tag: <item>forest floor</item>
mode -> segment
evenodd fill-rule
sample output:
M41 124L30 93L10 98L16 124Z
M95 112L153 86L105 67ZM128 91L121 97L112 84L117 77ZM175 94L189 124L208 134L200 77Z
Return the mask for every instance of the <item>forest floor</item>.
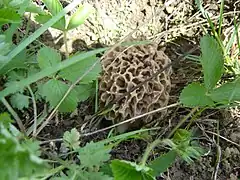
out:
M203 30L208 30L207 20L203 18L194 1L190 0L177 1L179 0L169 1L169 7L163 7L164 2L161 0L99 0L95 1L91 0L84 0L93 5L97 10L82 26L69 32L68 37L70 52L74 52L112 45L120 41L130 33L134 31L133 38L139 40L151 40L165 48L165 52L173 62L182 54L187 52L194 47L199 46L199 42L204 33ZM216 172L218 180L236 180L240 178L240 111L236 108L229 109L213 109L204 111L195 121L192 127L198 134L201 144L208 152L200 159L189 165L181 160L177 160L173 166L159 179L184 180L190 179L199 180L208 180L213 178ZM42 140L48 140L61 138L64 132L75 127L80 130L85 126L87 121L91 119L91 115L94 114L94 105L93 101L89 100L79 105L78 111L70 116L66 115L59 115L58 121L53 121L42 131L41 136ZM177 65L173 67L173 73L171 79L172 87L169 104L178 102L179 95L182 89L189 83L202 78L201 66L195 62L188 59L180 61ZM145 140L132 140L123 142L111 152L112 157L134 161L141 157L148 143L152 141L148 138ZM163 137L175 127L177 123L189 113L192 109L179 106L174 108L169 109L167 115L159 125L161 129L152 133L152 139L156 137ZM233 27L234 10L240 8L240 2L230 1L226 1L224 9L223 34L227 34ZM60 50L64 54L63 40L61 34L57 31L51 29L41 36L41 41L45 44ZM220 2L209 0L204 0L204 7L209 12L214 23L217 25L219 17L220 7ZM83 144L91 140L97 140L106 138L109 130L83 138ZM217 144L217 123L219 123L219 130L220 138L219 147ZM154 153L153 157L165 151L159 147ZM56 143L56 148L61 149L61 144ZM194 55L199 55L201 51L197 51ZM216 162L220 166L216 170ZM234 15L239 18L239 13ZM220 162L218 162L218 156L220 156Z

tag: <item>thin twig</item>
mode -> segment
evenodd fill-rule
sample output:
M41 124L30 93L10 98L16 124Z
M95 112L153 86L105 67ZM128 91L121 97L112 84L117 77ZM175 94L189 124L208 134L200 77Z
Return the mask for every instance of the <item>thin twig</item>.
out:
M95 132L86 133L85 136L88 136L101 132L111 129L124 124L127 123L128 123L137 119L150 115L156 113L160 111L166 110L166 109L174 107L180 105L180 103L176 103L169 105L165 107L160 108L146 113L140 115L126 120L110 126L105 128L94 131Z
M206 133L208 133L212 134L216 136L220 136L218 137L238 147L240 147L240 144L239 144L228 139L216 133L209 131L205 130Z
M22 133L23 132L25 134L26 134L26 130L19 116L18 115L11 106L5 98L2 98L1 100L4 105L8 110L14 118L16 121Z

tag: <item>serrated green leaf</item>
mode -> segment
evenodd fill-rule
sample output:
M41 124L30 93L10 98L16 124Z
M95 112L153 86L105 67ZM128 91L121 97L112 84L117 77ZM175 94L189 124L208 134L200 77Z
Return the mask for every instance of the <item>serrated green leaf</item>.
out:
M1 69L0 70L0 75L7 74L5 73L12 71L10 70L18 69L23 68L21 69L26 69L28 68L25 63L27 60L27 58L26 49L22 51L17 55L5 66Z
M85 21L93 11L94 10L92 6L88 4L83 4L85 5L80 5L80 6L75 13L71 16L67 29L70 30L75 28L84 23Z
M0 35L0 55L4 55L8 54L8 53L10 50L10 44L6 42L6 36L4 35ZM1 63L1 59L0 61Z
M55 79L52 79L43 84L42 89L42 94L41 95L46 98L46 100L50 103L51 107L55 107L60 101L62 99L66 92L69 88L69 86L63 82ZM61 112L71 112L75 110L77 106L78 101L77 92L73 89L69 94L64 100L61 104L58 109Z
M135 163L123 160L113 160L111 163L111 167L113 172L114 178L114 180L151 180L155 180L155 178L151 175L152 173L152 169L148 167L144 166L145 167L140 166Z
M35 14L42 15L47 15L47 13L41 8L32 2L31 1L26 9L26 12L37 13Z
M50 67L53 67L60 62L61 62L61 55L55 50L51 48L47 47L43 47L43 48L39 50L37 57L38 63L40 68L43 69Z
M93 84L89 83L90 84L83 84L77 85L74 89L77 91L79 100L81 101L85 101L86 100L93 94L95 89L94 88Z
M85 147L80 148L78 152L79 154L78 158L80 159L81 164L85 167L91 168L95 166L100 167L104 162L109 160L110 158L110 151L112 150L106 147L105 147L103 143L99 143L89 142L91 143L87 143Z
M62 5L59 0L43 0L44 4L48 7L47 8L49 11L53 16L57 15L60 11L64 10L63 9ZM66 21L65 23L65 17L62 18L58 21L61 26L61 29L65 29L66 23L65 25Z
M176 151L172 150L170 150L170 151L165 154L164 154L150 162L149 167L153 169L154 174L152 175L157 176L158 176L162 173L164 173L167 169L168 168L173 164L177 156L177 155Z
M210 96L215 102L220 103L233 103L235 101L240 101L240 79L238 79L232 82L226 83L215 89L210 93Z
M39 158L40 153L39 152L39 146L37 142L23 139L24 136L19 134L16 137L15 135L12 131L12 125L8 123L7 125L6 122L2 123L2 118L6 118L4 114L4 116L0 115L0 155L1 153L0 160L0 179L9 180L16 179L20 179L24 177L29 177L31 180L31 176L32 176L37 173L41 173L45 166L43 160Z
M202 53L200 59L203 68L204 78L204 84L207 90L209 91L213 89L214 88L221 77L222 76L224 63L223 53L220 46L216 40L212 37L207 35L207 36L202 37L200 41L201 53Z
M78 174L79 175L78 178L80 180L113 180L113 178L108 176L101 172L91 172L83 171Z
M180 101L183 105L187 107L202 106L213 106L214 104L214 103L210 97L206 95L207 93L207 92L206 88L202 85L198 83L194 83L190 84L183 89L180 95Z
M20 93L15 93L17 94L12 95L10 99L10 101L13 107L18 108L16 109L22 110L24 108L28 108L29 106L29 97L24 95Z
M66 146L67 147L71 148L75 150L78 148L79 148L80 140L79 141L80 137L80 133L76 130L78 129L74 128L70 131L71 132L67 131L65 132L63 136L63 139L64 143Z
M49 21L52 17L51 15L47 14L45 15L38 15L34 17L37 22L41 24L43 24ZM65 29L62 25L60 21L57 22L50 27L57 29L61 31L64 31Z
M83 83L88 83L96 79L101 71L101 65L99 59L95 57L97 56L94 56L87 58L77 63L76 64L64 69L61 72L60 70L59 76L72 82L74 82L80 77L97 61L98 61L97 63L91 71L87 74L84 77L81 81Z
M9 71L11 72L7 73L8 81L18 81L23 79L26 78L26 71L22 69L18 69L20 70Z
M175 133L172 139L174 143L179 144L181 144L183 142L191 143L190 142L192 134L190 131L183 129L178 129Z
M8 23L20 23L21 19L20 15L18 14L17 13L15 10L8 8L3 8L1 9L0 10L0 26Z

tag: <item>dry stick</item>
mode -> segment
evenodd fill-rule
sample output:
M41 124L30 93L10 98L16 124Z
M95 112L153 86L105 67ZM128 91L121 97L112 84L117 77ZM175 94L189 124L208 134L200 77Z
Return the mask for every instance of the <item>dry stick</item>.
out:
M88 136L104 131L108 130L121 125L135 120L149 115L156 113L160 111L166 110L166 109L180 105L180 103L173 103L175 104L171 104L171 105L160 108L146 113L140 115L129 119L118 123L102 129L96 130L96 131L84 134L84 136Z
M216 136L220 136L218 137L228 142L233 144L234 145L238 147L240 147L240 144L239 144L228 139L216 133L209 131L205 130L207 131L204 132L212 134Z

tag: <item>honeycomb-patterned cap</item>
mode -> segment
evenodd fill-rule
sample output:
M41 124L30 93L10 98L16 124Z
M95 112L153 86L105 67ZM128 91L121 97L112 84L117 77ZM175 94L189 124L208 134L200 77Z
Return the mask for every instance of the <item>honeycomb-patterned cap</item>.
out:
M125 93L130 91L134 87L148 78L171 62L169 58L165 55L163 51L157 49L157 45L150 44L148 45L139 45L128 48L124 47L118 47L107 55L102 61L103 74L100 79L99 88L100 96L100 104L101 108L113 102ZM115 103L111 111L105 115L106 119L111 120L115 123L117 123L125 120L167 105L169 98L169 94L171 87L170 77L171 73L171 67L162 72L158 76L147 82L139 88L133 91L130 95L125 97L120 101ZM152 115L141 119L137 119L132 123L126 124L123 131L131 127L151 125L154 119ZM164 114L162 113L158 113L158 117Z

